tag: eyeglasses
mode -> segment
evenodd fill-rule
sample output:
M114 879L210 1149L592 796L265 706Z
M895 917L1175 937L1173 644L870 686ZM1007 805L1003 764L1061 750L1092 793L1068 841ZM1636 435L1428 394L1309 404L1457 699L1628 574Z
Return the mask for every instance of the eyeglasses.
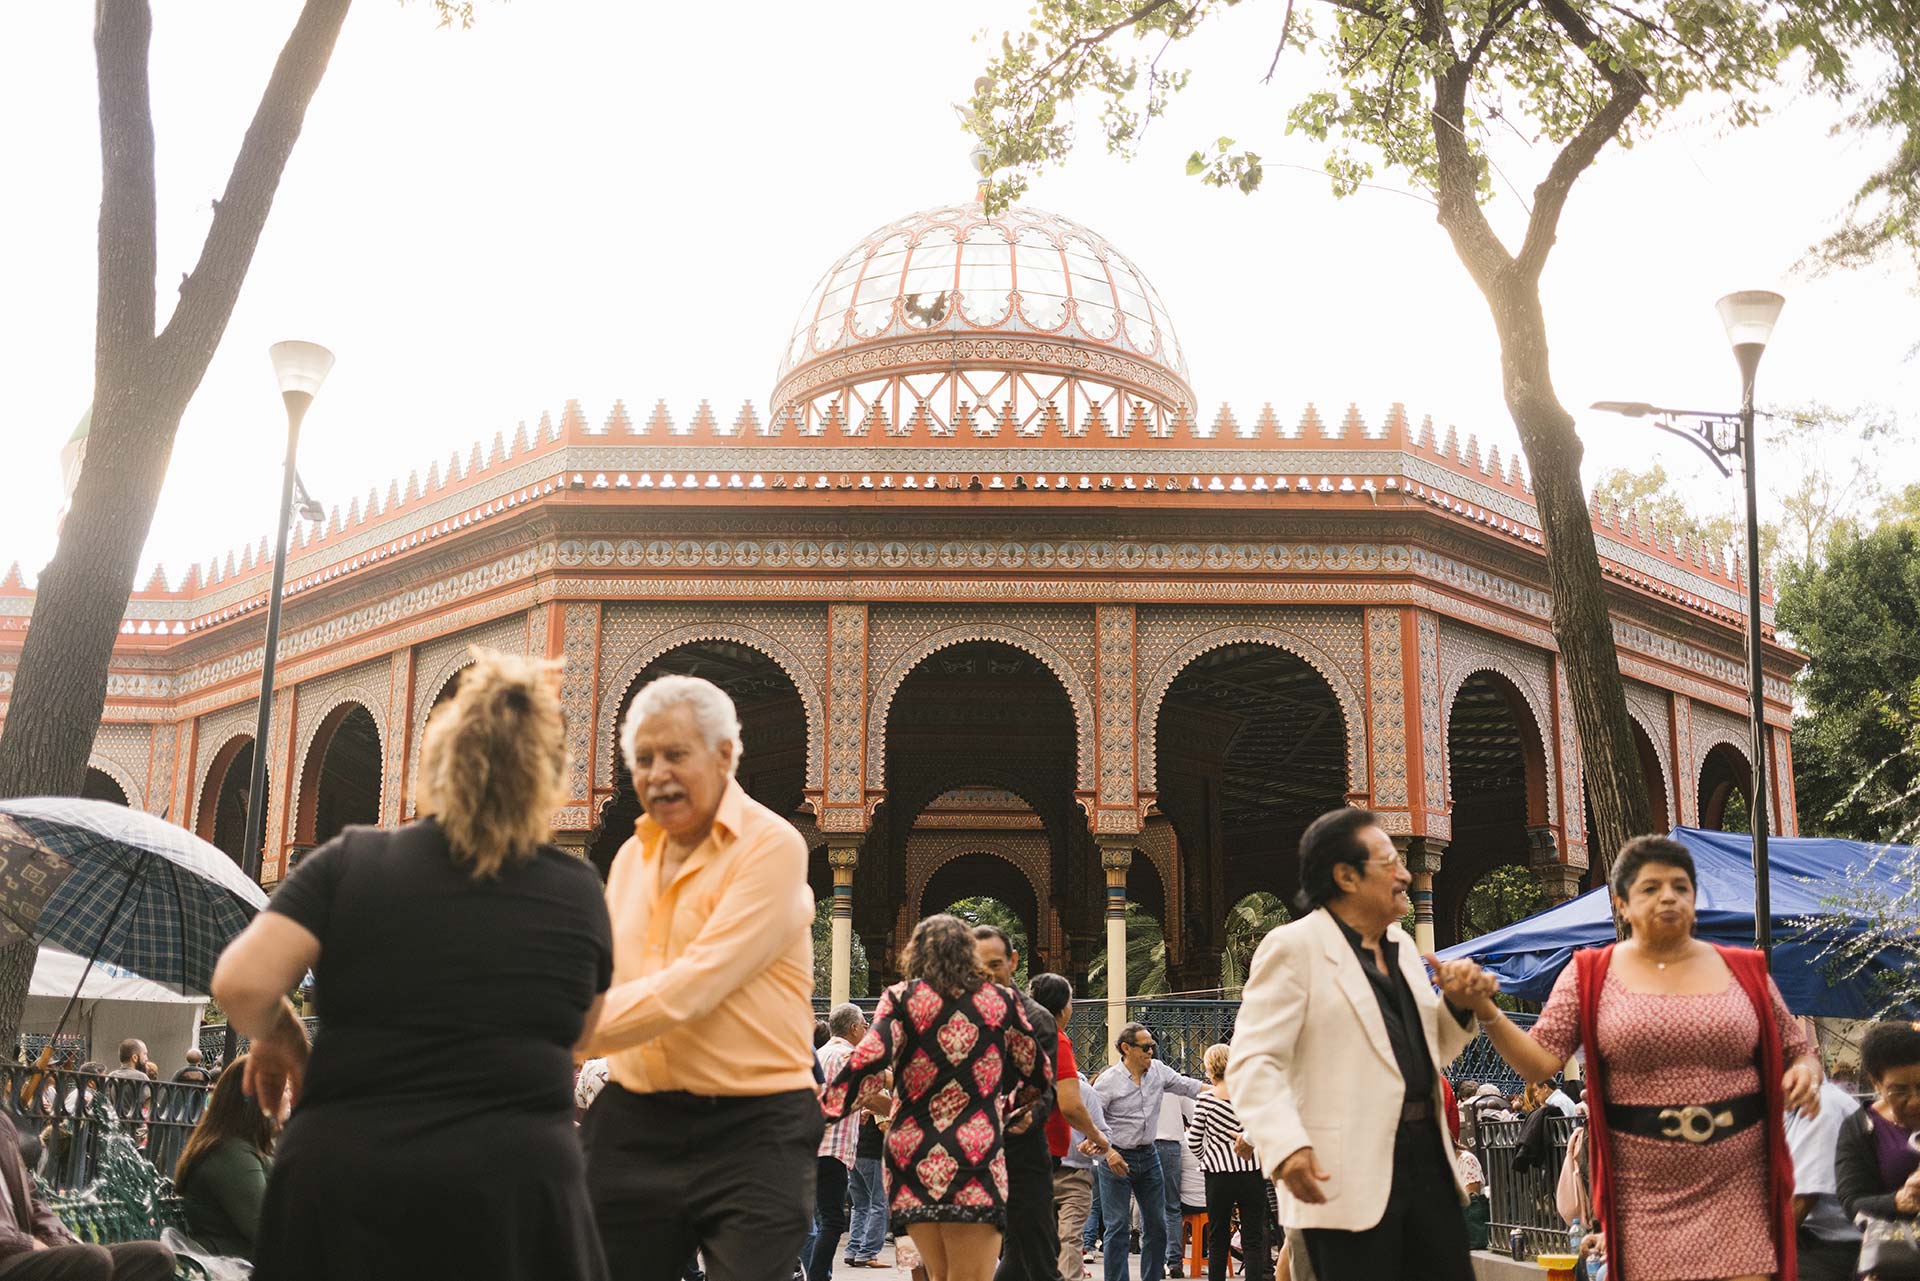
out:
M1899 1104L1920 1096L1920 1086L1904 1084L1893 1084L1885 1087L1879 1091L1882 1098L1887 1102Z

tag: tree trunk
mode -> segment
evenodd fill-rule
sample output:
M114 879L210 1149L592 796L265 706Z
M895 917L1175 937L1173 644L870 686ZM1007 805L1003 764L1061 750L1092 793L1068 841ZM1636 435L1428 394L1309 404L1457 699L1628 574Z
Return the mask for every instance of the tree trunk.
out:
M109 666L181 417L220 342L313 93L322 77L352 0L308 0L278 59L241 147L195 269L180 285L180 300L164 331L155 336L155 187L148 61L152 22L147 0L96 0L95 50L99 83L103 182L99 237L94 398L86 458L53 559L41 574L4 725L0 725L0 797L79 793L105 701ZM24 946L0 953L0 1045L10 1044L17 1031L34 950Z
M1531 468L1535 504L1541 520L1552 599L1552 627L1564 666L1581 749L1583 775L1597 843L1589 857L1604 873L1624 841L1649 831L1652 823L1648 786L1633 737L1615 650L1607 597L1580 472L1583 449L1574 428L1574 420L1557 399L1550 380L1546 329L1537 287L1531 280L1510 278L1489 300L1501 344L1503 392ZM1569 832L1577 834L1578 813L1563 813Z

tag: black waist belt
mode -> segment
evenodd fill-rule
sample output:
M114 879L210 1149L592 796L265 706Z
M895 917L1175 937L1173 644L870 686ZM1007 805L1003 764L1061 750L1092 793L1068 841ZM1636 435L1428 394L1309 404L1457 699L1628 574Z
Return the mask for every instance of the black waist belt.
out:
M1704 1105L1650 1106L1608 1103L1604 1109L1608 1128L1644 1137L1698 1144L1713 1143L1744 1130L1761 1119L1765 1112L1764 1094L1756 1092L1735 1098Z

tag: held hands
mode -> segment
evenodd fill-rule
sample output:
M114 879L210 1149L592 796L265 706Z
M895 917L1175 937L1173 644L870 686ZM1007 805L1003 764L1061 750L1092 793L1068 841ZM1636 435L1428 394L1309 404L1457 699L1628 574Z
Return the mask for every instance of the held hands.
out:
M1500 990L1497 977L1469 959L1443 961L1430 954L1423 957L1446 999L1458 1010L1473 1010L1492 999Z
M1294 1197L1307 1204L1325 1204L1327 1197L1321 1186L1333 1177L1319 1167L1311 1146L1298 1149L1285 1159L1279 1169L1277 1177Z
M1906 1215L1920 1214L1920 1172L1915 1172L1894 1195L1896 1211Z
M1253 1160L1256 1151L1244 1136L1239 1136L1234 1139L1233 1149L1236 1155L1243 1160Z
M1822 1078L1822 1071L1815 1063L1803 1060L1794 1064L1787 1069L1783 1077L1784 1106L1788 1111L1799 1110L1809 1117L1817 1116L1819 1111L1819 1088Z

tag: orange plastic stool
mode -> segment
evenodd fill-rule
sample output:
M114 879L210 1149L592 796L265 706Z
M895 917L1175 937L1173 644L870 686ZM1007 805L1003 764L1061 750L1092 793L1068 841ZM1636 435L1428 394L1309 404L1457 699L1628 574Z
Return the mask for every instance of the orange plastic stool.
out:
M1200 1278L1206 1275L1207 1263L1204 1252L1208 1216L1204 1213L1183 1215L1183 1231L1187 1237L1187 1248L1184 1270L1188 1278ZM1237 1270L1230 1254L1227 1263L1227 1275L1234 1275Z

